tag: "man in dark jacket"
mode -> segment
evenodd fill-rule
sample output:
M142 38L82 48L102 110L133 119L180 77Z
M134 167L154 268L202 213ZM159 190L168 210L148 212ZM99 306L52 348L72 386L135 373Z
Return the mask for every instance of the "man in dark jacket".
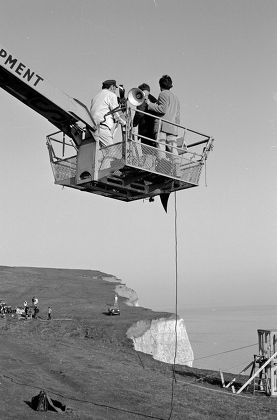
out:
M137 87L144 92L145 98L144 102L136 108L139 110L136 112L134 117L133 124L134 127L138 127L138 135L142 143L151 146L156 147L156 142L146 139L140 136L147 137L153 139L155 138L154 131L154 126L155 118L151 116L142 113L138 111L141 111L153 114L149 109L146 101L148 100L152 103L155 103L157 101L155 97L150 94L150 86L145 83L142 84Z

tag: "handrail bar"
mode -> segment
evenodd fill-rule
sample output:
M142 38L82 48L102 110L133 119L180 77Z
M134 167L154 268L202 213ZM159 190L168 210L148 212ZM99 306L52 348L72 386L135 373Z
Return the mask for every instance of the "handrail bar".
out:
M160 144L165 144L155 139L149 138L145 136L136 134L136 136L149 141ZM185 151L185 149L177 146L171 146L171 148L181 152L184 153ZM203 140L203 141L189 145L187 145L187 148L196 145L203 143L206 143L210 140ZM199 153L195 152L186 152L190 154L190 155L192 154L196 156L203 157L203 155ZM141 141L133 140L132 139L128 141L133 141L139 143ZM156 146L151 146L154 147ZM166 152L169 153L171 152ZM107 147L109 147L108 145Z
M188 144L186 144L186 148L188 148L196 146L201 144L208 143L211 139L211 137L208 138L194 143ZM155 139L138 134L131 133L135 136L157 143L160 143ZM179 150L183 150L182 151L184 150L181 148L175 147ZM173 147L175 146L170 146ZM180 138L182 138L181 136Z
M211 138L210 136L208 139L193 143L189 144L187 144L187 148L193 147L201 144L208 143Z
M53 141L57 143L64 144L67 146L73 147L76 151L76 147L72 144L65 142L62 141L54 138L48 138L51 136L47 136L47 138L49 141Z
M144 111L140 110L136 109L138 110L134 110L134 112L138 112L152 117L152 118L162 120L160 121L165 122L175 126L179 128L183 129L192 133L197 134L204 137L207 137L207 141L212 137L205 134L201 133L191 129L187 128L186 127L179 124L174 123L171 121L166 120L161 117L159 117L155 115L148 113Z
M64 158L60 158L56 156L55 155L56 161L53 163L67 162L71 159L76 159L76 155L74 155Z
M61 130L57 131L46 136L47 139L52 136L56 135L63 132L64 131Z

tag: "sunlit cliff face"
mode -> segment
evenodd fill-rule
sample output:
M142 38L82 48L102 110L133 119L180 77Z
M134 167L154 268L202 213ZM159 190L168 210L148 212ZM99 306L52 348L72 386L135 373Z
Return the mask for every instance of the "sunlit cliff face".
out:
M161 318L161 319L149 321L139 321L128 329L127 336L133 340L135 350L143 352L152 355L154 359L164 362L172 364L174 363L176 337L175 332L175 318ZM177 349L175 363L192 367L194 357L193 352L186 330L185 324L183 319L178 319L176 327L177 337Z

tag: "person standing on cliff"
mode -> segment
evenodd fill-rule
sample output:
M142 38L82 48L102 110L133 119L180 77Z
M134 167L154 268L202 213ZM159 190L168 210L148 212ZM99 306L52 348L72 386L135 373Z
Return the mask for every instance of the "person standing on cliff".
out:
M48 318L46 319L51 320L52 318L52 309L49 305L48 310Z
M119 295L115 294L114 301L114 308L117 308L117 310L119 306L118 303L118 296Z
M28 316L28 312L29 306L28 308L28 303L25 299L24 304L24 310L26 318Z

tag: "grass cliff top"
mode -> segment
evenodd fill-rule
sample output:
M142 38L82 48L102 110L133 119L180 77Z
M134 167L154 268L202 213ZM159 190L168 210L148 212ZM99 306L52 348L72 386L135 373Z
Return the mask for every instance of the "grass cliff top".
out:
M150 418L168 420L171 410L173 388L173 408L171 419L260 418L277 418L277 400L245 393L241 398L221 389L218 372L207 371L176 366L176 381L172 387L172 366L153 360L150 356L134 351L131 341L125 336L127 330L134 322L169 316L171 314L154 312L149 309L124 305L125 299L119 296L121 316L106 316L107 305L113 304L116 279L109 275L98 271L16 267L0 267L1 298L10 306L22 306L26 299L29 303L34 295L39 299L39 319L24 321L9 317L0 318L1 344L0 349L0 384L1 390L0 419L53 419L54 413L38 413L32 410L28 403L41 389L45 389L51 398L57 399L70 408L66 415L66 419L106 419L123 420ZM52 309L53 320L47 321L47 309L50 305ZM102 280L108 277L110 281Z

